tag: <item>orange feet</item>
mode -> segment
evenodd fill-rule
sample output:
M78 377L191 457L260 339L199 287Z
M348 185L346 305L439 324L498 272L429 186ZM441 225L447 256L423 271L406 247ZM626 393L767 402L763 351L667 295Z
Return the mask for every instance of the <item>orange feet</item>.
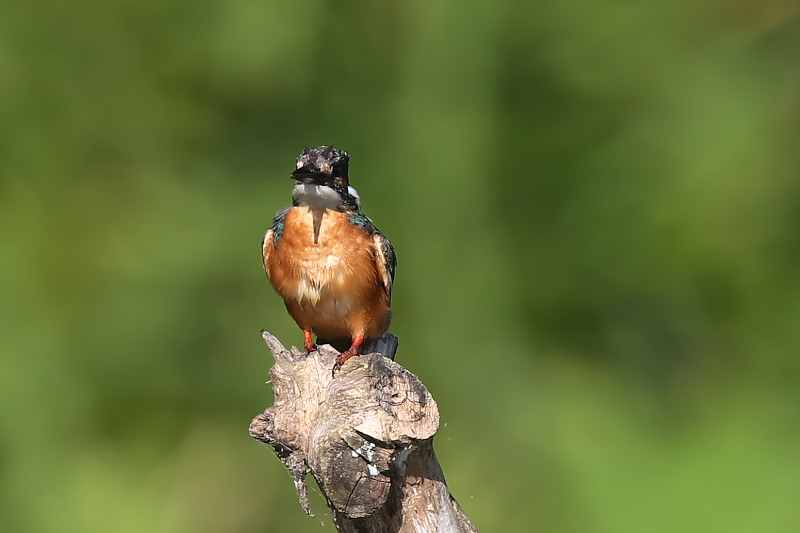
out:
M359 355L359 350L365 339L365 337L361 332L354 337L350 348L338 356L332 370L334 376L341 368L343 364L353 356Z
M306 352L311 352L317 350L317 345L313 342L312 331L310 330L304 330L304 348Z

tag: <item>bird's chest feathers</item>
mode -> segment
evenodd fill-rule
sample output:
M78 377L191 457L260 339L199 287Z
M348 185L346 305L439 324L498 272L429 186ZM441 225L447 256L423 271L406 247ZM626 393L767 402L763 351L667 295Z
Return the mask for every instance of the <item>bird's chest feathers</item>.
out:
M306 300L314 304L327 295L337 299L347 298L362 285L374 283L372 239L360 228L352 223L346 213L328 209L313 209L303 205L292 209L287 216L284 232L276 251L277 265L283 272L288 291L293 293L297 300Z

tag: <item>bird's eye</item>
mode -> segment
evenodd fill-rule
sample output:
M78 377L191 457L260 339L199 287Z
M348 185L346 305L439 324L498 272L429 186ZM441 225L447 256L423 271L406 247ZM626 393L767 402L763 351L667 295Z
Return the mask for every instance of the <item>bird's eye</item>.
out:
M347 161L339 161L334 164L332 171L332 175L335 177L346 177L348 173L348 165Z

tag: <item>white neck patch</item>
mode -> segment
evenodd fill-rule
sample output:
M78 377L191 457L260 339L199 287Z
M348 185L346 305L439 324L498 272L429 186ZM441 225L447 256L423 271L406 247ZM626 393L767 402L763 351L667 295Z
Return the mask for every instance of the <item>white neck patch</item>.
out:
M356 202L357 205L360 210L361 207L361 200L359 195L355 188L351 186L348 186L348 193L355 198Z

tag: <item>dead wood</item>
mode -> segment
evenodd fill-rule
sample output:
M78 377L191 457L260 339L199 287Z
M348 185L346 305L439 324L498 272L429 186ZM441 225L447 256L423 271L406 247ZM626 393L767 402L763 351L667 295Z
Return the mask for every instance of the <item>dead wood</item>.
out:
M433 437L439 426L438 407L429 392L416 376L379 352L350 359L334 377L330 371L339 352L326 345L309 354L285 347L269 332L261 332L276 361L269 374L275 397L274 405L254 419L250 428L251 436L270 445L291 473L303 509L311 515L307 496L306 475L312 473L326 498L336 527L340 532L385 533L477 532L449 491L433 448ZM373 347L393 356L397 345L396 338L388 335Z

